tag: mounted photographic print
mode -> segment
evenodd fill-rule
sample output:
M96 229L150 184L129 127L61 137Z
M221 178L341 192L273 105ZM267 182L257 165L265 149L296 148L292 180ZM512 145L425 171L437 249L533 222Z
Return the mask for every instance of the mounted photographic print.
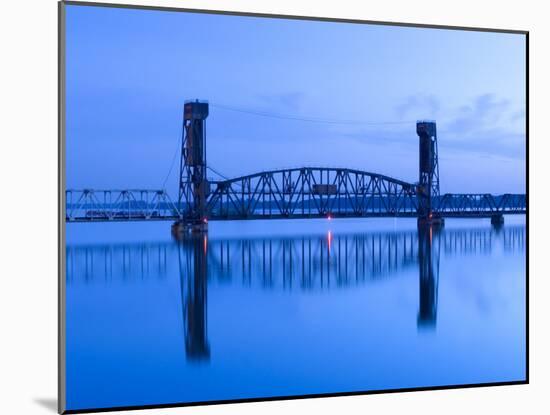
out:
M527 239L527 32L115 5L60 2L60 36L60 253L59 411L64 413L235 402L528 383Z

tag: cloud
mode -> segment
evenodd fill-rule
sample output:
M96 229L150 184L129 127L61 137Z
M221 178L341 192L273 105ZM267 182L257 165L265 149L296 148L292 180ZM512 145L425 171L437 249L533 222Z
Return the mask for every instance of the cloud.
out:
M406 116L413 115L417 116L423 114L425 115L420 118L434 117L439 113L441 106L439 99L433 95L419 94L417 95L411 95L406 98L405 101L395 107L395 111L398 117L401 119Z
M470 104L461 106L458 111L458 115L452 121L447 124L447 128L455 133L468 134L476 132L481 128L498 125L503 116L510 108L510 102L506 99L499 99L493 94L486 93L478 96Z
M274 108L286 110L291 111L295 111L299 110L305 98L305 93L299 91L290 92L277 94L262 94L257 96L262 103L270 108Z
M493 130L478 130L475 135L478 139L474 140L470 137L458 139L453 139L449 134L445 134L443 140L439 139L440 147L440 154L444 154L447 151L476 154L478 156L489 157L493 158L495 157L508 159L525 160L526 155L525 134L521 133L515 133L504 130L497 129Z
M520 110L515 112L510 115L510 120L511 122L522 121L525 119L526 115L526 111L524 110Z
M525 158L525 131L524 126L520 121L525 115L525 110L518 110L509 100L490 93L485 93L476 96L471 100L453 108L445 108L439 104L441 100L433 96L410 96L395 109L403 116L424 113L437 114L436 120L438 125L438 138L441 157L447 157L459 153L463 155L469 153L477 157L492 157L521 160ZM414 128L414 124L406 124L389 128L369 128L353 127L346 130L341 130L340 134L362 141L374 143L400 144L409 148L417 144L417 138Z
M525 127L518 122L524 114L524 110L517 110L509 100L490 93L484 93L475 97L468 103L448 112L449 116L443 119L439 126L439 136L443 138L440 143L450 149L465 152L474 152L478 154L497 156L516 159L525 159Z

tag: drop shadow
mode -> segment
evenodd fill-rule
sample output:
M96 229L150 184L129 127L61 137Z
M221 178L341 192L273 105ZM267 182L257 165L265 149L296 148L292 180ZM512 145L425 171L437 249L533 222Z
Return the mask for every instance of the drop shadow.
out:
M35 398L34 401L37 404L55 413L57 413L57 399L53 398Z

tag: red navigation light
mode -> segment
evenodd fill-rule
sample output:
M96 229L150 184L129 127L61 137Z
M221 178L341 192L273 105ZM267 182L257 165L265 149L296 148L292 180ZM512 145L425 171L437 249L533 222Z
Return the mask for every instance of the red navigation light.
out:
M204 224L208 223L208 219L206 217L204 218L203 219L203 223L206 223Z
M328 213L327 219L330 220L332 219L332 216L329 214Z

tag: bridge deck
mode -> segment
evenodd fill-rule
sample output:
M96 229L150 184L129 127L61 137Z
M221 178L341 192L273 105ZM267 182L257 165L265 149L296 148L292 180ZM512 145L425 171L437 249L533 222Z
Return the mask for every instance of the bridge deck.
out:
M143 189L123 190L66 190L66 219L73 222L187 220L197 219L220 220L272 219L339 217L417 217L421 202L426 198L416 184L369 172L340 168L303 167L294 169L267 171L221 181L208 181L208 188L203 210L199 212L193 210L193 198L184 194L180 203L174 203L165 190L147 190ZM505 214L524 214L528 208L525 194L445 194L432 197L431 204L434 214L445 217L486 217Z
M319 203L311 196L302 202L286 202L284 209L274 203L256 206L252 209L250 200L221 208L211 207L207 216L208 221L237 220L330 218L388 218L392 217L413 218L418 216L414 197L400 199L392 196L379 196L367 203L355 204L339 194L342 203L338 204L338 195L333 195L332 199ZM69 190L67 195L66 218L67 222L116 222L139 221L175 221L189 218L184 207L178 207L165 192L136 190L130 191L94 191L90 190L78 191ZM440 216L451 218L483 218L497 215L526 214L526 200L525 195L447 194L436 200L434 212ZM145 198L146 192L154 193L155 197Z

